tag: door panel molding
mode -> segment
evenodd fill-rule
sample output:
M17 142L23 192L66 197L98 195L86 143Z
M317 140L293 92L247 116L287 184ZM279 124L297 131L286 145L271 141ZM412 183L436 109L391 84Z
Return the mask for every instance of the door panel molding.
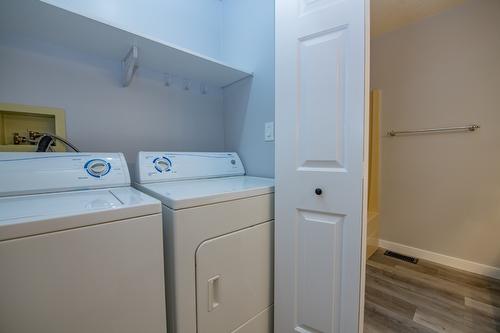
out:
M343 171L345 167L345 69L346 63L345 59L346 25L344 25L299 38L298 49L298 69L299 73L298 82L299 87L298 91L299 105L297 109L298 113L297 135L299 155L299 166L310 168L320 168L324 171ZM324 149L323 144L329 142L329 149ZM323 65L328 61L328 66Z
M342 242L342 231L344 220L344 215L319 212L315 211L304 211L298 210L298 220L299 236L297 252L298 295L297 310L297 331L298 327L304 332L317 332L332 333L339 332L339 310L341 278ZM320 307L326 311L315 311L316 307ZM310 258L317 258L311 261Z

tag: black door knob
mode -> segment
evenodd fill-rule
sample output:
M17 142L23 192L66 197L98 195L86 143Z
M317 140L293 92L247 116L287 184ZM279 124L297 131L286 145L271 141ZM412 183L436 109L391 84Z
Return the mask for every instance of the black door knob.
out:
M317 195L321 195L322 193L322 189L320 188L316 188L315 191L316 196Z

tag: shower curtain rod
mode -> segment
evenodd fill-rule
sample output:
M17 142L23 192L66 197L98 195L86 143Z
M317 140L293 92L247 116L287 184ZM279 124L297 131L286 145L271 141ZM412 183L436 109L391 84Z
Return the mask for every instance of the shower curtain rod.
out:
M400 135L424 134L427 133L442 133L455 132L466 131L473 132L480 128L480 126L476 124L471 124L471 125L456 127L450 127L434 128L414 130L405 130L399 131L391 130L387 132L387 135L393 137Z

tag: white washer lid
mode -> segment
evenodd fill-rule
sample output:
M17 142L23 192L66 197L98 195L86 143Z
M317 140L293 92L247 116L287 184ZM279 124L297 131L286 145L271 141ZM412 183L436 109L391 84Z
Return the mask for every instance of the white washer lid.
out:
M120 188L77 191L6 197L0 198L0 240L16 238L97 224L159 213L161 212L161 205L159 201L131 187L124 187Z
M181 209L211 204L265 194L274 192L274 179L270 178L266 178L245 176L239 176L235 177L229 177L202 179L154 183L152 184L135 184L136 187L162 201L163 204L173 209Z

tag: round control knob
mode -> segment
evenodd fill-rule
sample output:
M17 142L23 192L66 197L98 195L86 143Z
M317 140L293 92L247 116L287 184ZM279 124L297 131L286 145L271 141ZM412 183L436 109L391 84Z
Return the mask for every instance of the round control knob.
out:
M170 171L172 166L172 164L170 160L168 158L164 157L159 157L155 159L154 159L153 163L156 170L161 173Z
M319 196L320 195L322 194L322 189L320 188L316 188L315 190L315 194Z
M85 169L89 175L94 176L92 177L100 178L106 175L111 170L111 166L107 161L100 159L92 159L94 160L89 160L85 165Z

